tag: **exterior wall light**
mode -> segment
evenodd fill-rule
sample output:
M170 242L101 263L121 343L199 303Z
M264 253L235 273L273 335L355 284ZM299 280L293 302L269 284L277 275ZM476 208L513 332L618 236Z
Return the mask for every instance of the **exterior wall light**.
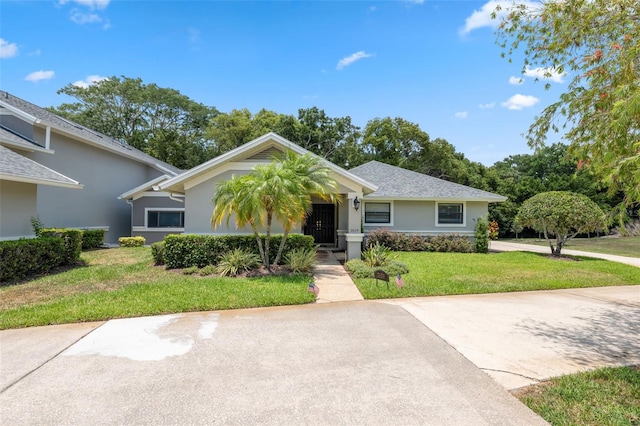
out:
M355 210L357 211L359 209L361 202L358 198L357 195L353 201L353 205Z

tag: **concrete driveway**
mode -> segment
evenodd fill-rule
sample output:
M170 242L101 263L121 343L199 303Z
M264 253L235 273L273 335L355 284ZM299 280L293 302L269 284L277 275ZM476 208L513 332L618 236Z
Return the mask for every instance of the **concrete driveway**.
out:
M101 325L58 326L1 331L3 389L0 394L1 425L64 424L154 424L257 424L280 425L303 424L348 425L352 424L451 425L536 425L547 424L400 306L375 302L347 302L302 306L199 313L108 321Z
M119 320L97 323L0 331L0 424L322 424L532 425L545 423L506 391L550 377L605 365L640 364L640 286L352 302L184 314Z

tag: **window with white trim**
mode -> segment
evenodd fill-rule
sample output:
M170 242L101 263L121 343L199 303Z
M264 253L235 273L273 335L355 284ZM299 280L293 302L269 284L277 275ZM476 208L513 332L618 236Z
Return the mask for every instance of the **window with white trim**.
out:
M391 202L365 202L364 209L364 222L367 224L391 224Z
M437 224L442 225L464 225L464 203L437 203Z
M162 210L147 210L147 228L184 228L184 211Z

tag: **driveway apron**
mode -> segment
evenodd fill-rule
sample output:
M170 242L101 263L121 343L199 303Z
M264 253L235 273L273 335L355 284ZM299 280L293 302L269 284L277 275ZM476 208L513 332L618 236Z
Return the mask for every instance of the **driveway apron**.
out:
M58 355L54 354L34 371L11 383L0 395L1 425L68 424L253 424L280 425L303 424L348 425L352 424L453 425L535 425L547 424L400 306L374 302L346 302L341 303L182 314L108 321ZM28 341L29 332L0 331L2 348L35 344ZM24 360L6 356L3 348L2 370ZM54 326L39 328L54 340L58 338Z

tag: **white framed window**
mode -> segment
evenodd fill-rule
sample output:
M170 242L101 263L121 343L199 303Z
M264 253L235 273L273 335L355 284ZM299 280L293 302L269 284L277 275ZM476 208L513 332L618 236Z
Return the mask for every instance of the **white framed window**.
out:
M436 226L454 226L462 227L466 226L466 202L436 202Z
M389 201L372 202L366 201L364 203L364 223L370 225L393 225L393 202Z
M145 208L145 228L162 229L184 229L184 208L180 209L168 208Z

